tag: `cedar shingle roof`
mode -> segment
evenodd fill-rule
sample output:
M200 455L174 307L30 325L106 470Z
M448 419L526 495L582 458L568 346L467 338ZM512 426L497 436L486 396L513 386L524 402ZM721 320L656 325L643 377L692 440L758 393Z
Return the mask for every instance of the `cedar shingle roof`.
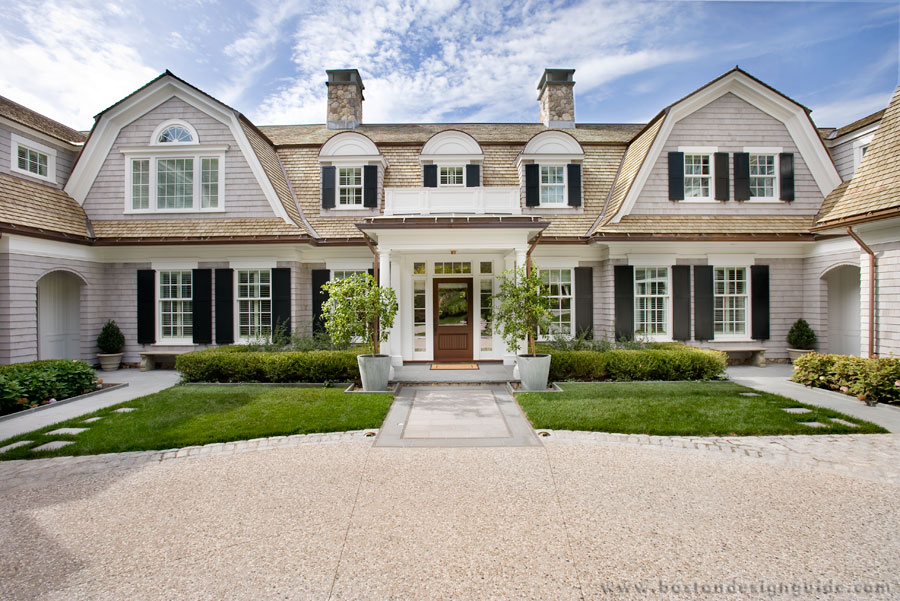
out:
M83 143L86 138L84 134L19 104L0 95L0 116L4 117L65 142L76 145Z
M880 125L854 176L848 184L839 186L827 196L819 213L818 220L818 228L843 222L851 222L878 213L900 211L900 87L897 88L889 105L885 111Z
M57 188L27 180L16 176L0 173L0 223L84 237L89 237L86 214L76 201Z
M601 226L596 231L599 235L608 234L656 234L669 235L673 234L684 235L733 234L760 235L807 234L815 221L812 216L714 216L692 215L626 215L618 222Z
M277 218L214 218L202 216L196 218L156 220L120 220L92 221L94 235L99 239L168 239L177 240L185 238L210 240L218 238L265 237L293 237L299 239L306 237L302 230Z
M881 109L852 123L833 130L833 131L828 137L833 139L862 128L878 121L881 120L886 109Z

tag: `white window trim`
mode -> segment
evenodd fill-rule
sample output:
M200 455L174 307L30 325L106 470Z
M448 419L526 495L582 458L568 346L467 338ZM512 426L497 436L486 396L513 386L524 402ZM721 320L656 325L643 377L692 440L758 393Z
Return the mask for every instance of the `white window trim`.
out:
M199 145L200 141L199 137L195 128L185 121L177 120L169 120L159 125L154 131L150 140L150 145L157 146L194 146ZM180 126L187 130L192 135L192 141L188 142L159 142L158 139L160 134L167 128L172 126Z
M465 163L450 162L452 163L443 162L445 163L436 163L438 172L437 175L437 188L462 188L466 187L467 181L466 171L467 171ZM458 184L441 184L441 176L440 172L441 168L455 168L458 167L462 169L462 183Z
M718 151L718 147L678 147L677 150L685 155L708 155L710 168L709 181L709 197L687 197L687 193L683 194L685 198L678 202L689 204L695 203L700 204L712 204L722 202L715 199L715 164L714 155ZM689 177L684 173L684 163L682 163L682 176L685 178Z
M343 164L340 162L334 162L335 169L334 173L335 181L335 190L334 207L325 210L352 211L370 210L365 206L365 168L366 164L358 163ZM340 204L340 168L360 168L360 176L361 202L358 204Z
M570 295L571 301L569 310L570 316L570 330L568 334L568 338L574 338L576 331L576 323L575 306L577 295L575 277L575 267L570 264L563 266L551 266L542 264L539 266L534 264L533 269L537 269L539 274L542 271L558 270L559 271L566 270L570 272ZM552 340L554 337L547 335L541 335L540 332L536 341L543 341Z
M141 147L138 151L133 148L123 149L125 164L125 214L180 213L225 213L225 154L227 146L179 145L173 144L174 148L167 148L168 144L151 148ZM193 170L194 174L192 204L191 208L177 209L157 209L157 161L161 159L178 159L187 158L193 159ZM133 209L132 164L133 160L149 160L149 205L147 209ZM202 159L213 158L218 160L218 206L214 208L202 208Z
M743 152L752 155L770 155L774 156L774 186L773 190L774 196L770 197L751 197L745 202L759 204L784 204L786 201L780 199L780 155L783 151L783 147L744 147ZM751 173L750 177L754 177Z
M49 182L55 184L57 183L56 172L56 165L57 151L50 147L19 135L15 133L11 133L10 171L14 173ZM18 147L20 146L38 152L47 156L47 175L43 176L18 167Z
M543 160L538 163L538 183L539 201L538 208L550 208L554 209L563 208L573 208L568 203L568 168L567 170L568 161L550 160ZM543 187L541 180L541 169L544 167L562 167L563 179L563 198L561 203L544 203L541 192Z
M157 341L152 346L196 346L193 340L193 335L189 337L163 337L161 302L162 302L160 294L160 275L161 271L172 272L192 271L192 268L188 267L173 266L159 267L154 262L153 266L155 278L155 313ZM191 281L191 301L193 307L194 287L195 283L192 274Z
M672 342L673 314L672 288L671 283L672 279L671 264L661 263L654 264L646 263L632 263L629 256L629 264L632 265L637 269L666 269L666 294L662 296L666 299L665 334L637 334L638 325L637 320L637 283L636 272L633 276L632 287L633 287L634 309L633 326L636 338L640 337L640 339L655 342Z
M714 270L713 275L713 311L715 311L715 300L718 295L715 294L715 269L745 269L745 295L741 295L746 297L745 307L745 334L720 334L715 332L715 316L713 313L713 341L738 341L747 342L753 340L751 331L752 321L752 296L751 283L750 264L742 263L736 264L725 263L721 264L711 264Z
M269 280L270 296L269 294L270 308L270 313L273 312L272 302L273 298L272 281L272 267L262 266L258 263L252 266L248 265L244 265L237 267L231 266L234 270L233 279L233 317L234 339L237 344L248 344L262 340L271 340L271 334L267 339L246 337L241 335L240 330L240 303L242 299L239 298L239 278L238 271L261 271L268 270L270 275ZM270 328L274 331L274 318Z

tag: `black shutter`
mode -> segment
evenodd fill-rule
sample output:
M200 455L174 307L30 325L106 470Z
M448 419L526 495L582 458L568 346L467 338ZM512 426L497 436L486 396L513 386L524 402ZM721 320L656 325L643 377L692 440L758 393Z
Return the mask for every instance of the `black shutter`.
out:
M194 269L192 273L192 320L193 340L194 344L208 344L212 342L212 271L208 269Z
M540 203L539 179L540 175L539 170L539 164L525 164L525 189L526 195L525 204L529 207L537 207Z
M573 207L582 205L582 176L581 165L572 163L567 166L568 188L568 205Z
M137 270L137 343L142 344L151 344L155 342L155 271L151 270Z
M715 200L727 201L730 199L729 178L729 157L728 153L722 152L716 152L714 155L715 181Z
M292 331L291 316L291 270L288 268L274 268L271 270L272 294L272 322L273 332L278 331L279 326L284 329L285 333L289 336Z
M714 336L714 317L713 266L699 266L694 266L694 339L699 340L712 340Z
M684 200L684 153L680 152L668 152L668 174L669 200L674 201Z
M749 171L749 153L734 153L733 157L734 167L734 177L735 201L744 201L749 200L750 196Z
M377 208L378 204L377 199L378 177L378 167L374 165L368 165L363 167L364 178L363 206L367 208Z
M793 201L795 197L794 188L794 157L793 153L781 153L779 158L780 180L780 199L786 201Z
M234 312L233 269L215 269L215 338L216 344L230 344L234 342L234 329L233 316Z
M328 293L322 289L322 285L329 281L331 272L327 269L315 269L311 271L312 289L312 329L313 333L318 333L325 332L324 323L322 317L322 306L324 302L328 300Z
M480 165L476 164L468 164L465 166L466 172L465 171L466 181L466 187L480 187L481 184L480 179Z
M755 265L750 267L751 277L751 338L758 340L768 340L770 336L769 271L769 265Z
M593 271L591 267L575 267L574 272L575 296L575 329L576 333L587 332L587 337L592 338L593 320Z
M690 265L676 265L671 268L672 278L672 296L673 300L672 319L673 328L672 339L682 341L689 340L691 336L691 298Z
M437 170L437 165L432 164L428 165L423 165L423 186L433 188L437 187L438 183Z
M321 169L321 206L326 209L335 207L335 191L336 179L334 166L323 166Z
M633 339L634 335L634 267L627 265L619 265L614 267L615 326L615 339Z

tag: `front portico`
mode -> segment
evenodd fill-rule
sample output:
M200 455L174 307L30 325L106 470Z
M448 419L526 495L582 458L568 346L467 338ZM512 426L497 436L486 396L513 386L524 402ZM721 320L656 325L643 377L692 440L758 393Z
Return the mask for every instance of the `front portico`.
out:
M399 311L384 352L389 350L394 366L400 366L405 361L447 361L512 360L490 317L490 303L498 290L498 276L504 271L525 264L528 251L535 237L550 224L534 216L447 216L428 218L379 217L369 219L356 225L371 241L378 258L380 285L392 287L397 292Z

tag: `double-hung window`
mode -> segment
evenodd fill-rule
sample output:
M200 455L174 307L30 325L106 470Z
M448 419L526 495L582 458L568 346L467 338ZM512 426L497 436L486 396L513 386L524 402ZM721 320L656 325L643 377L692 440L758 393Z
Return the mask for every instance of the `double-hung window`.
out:
M751 200L776 200L776 155L772 154L749 154L749 178L750 196Z
M748 304L748 286L747 275L748 269L744 267L715 267L714 272L714 332L716 336L729 337L729 336L740 337L747 335Z
M548 330L538 334L540 338L551 338L555 336L563 336L568 337L573 335L573 327L572 312L573 302L572 269L547 269L539 271L543 282L548 288L548 298L550 302L551 320Z
M159 271L159 307L161 334L161 339L189 339L193 337L192 322L192 272L188 270L181 270L177 271Z
M669 300L669 269L665 267L636 267L634 271L635 291L635 320L634 331L636 336L666 336L668 332Z
M561 165L540 165L540 206L565 205L565 166Z
M339 206L345 207L362 206L363 202L363 171L362 167L338 167L338 200Z
M441 187L450 186L464 186L464 170L462 166L439 166L439 184Z
M56 151L52 148L15 134L11 134L11 171L32 177L52 182L56 181L55 169Z
M698 200L708 200L712 198L712 180L711 155L706 153L702 154L696 153L684 153L684 198L687 200L691 199Z
M267 339L271 335L272 327L271 269L246 269L237 271L238 330L240 339L251 340Z

